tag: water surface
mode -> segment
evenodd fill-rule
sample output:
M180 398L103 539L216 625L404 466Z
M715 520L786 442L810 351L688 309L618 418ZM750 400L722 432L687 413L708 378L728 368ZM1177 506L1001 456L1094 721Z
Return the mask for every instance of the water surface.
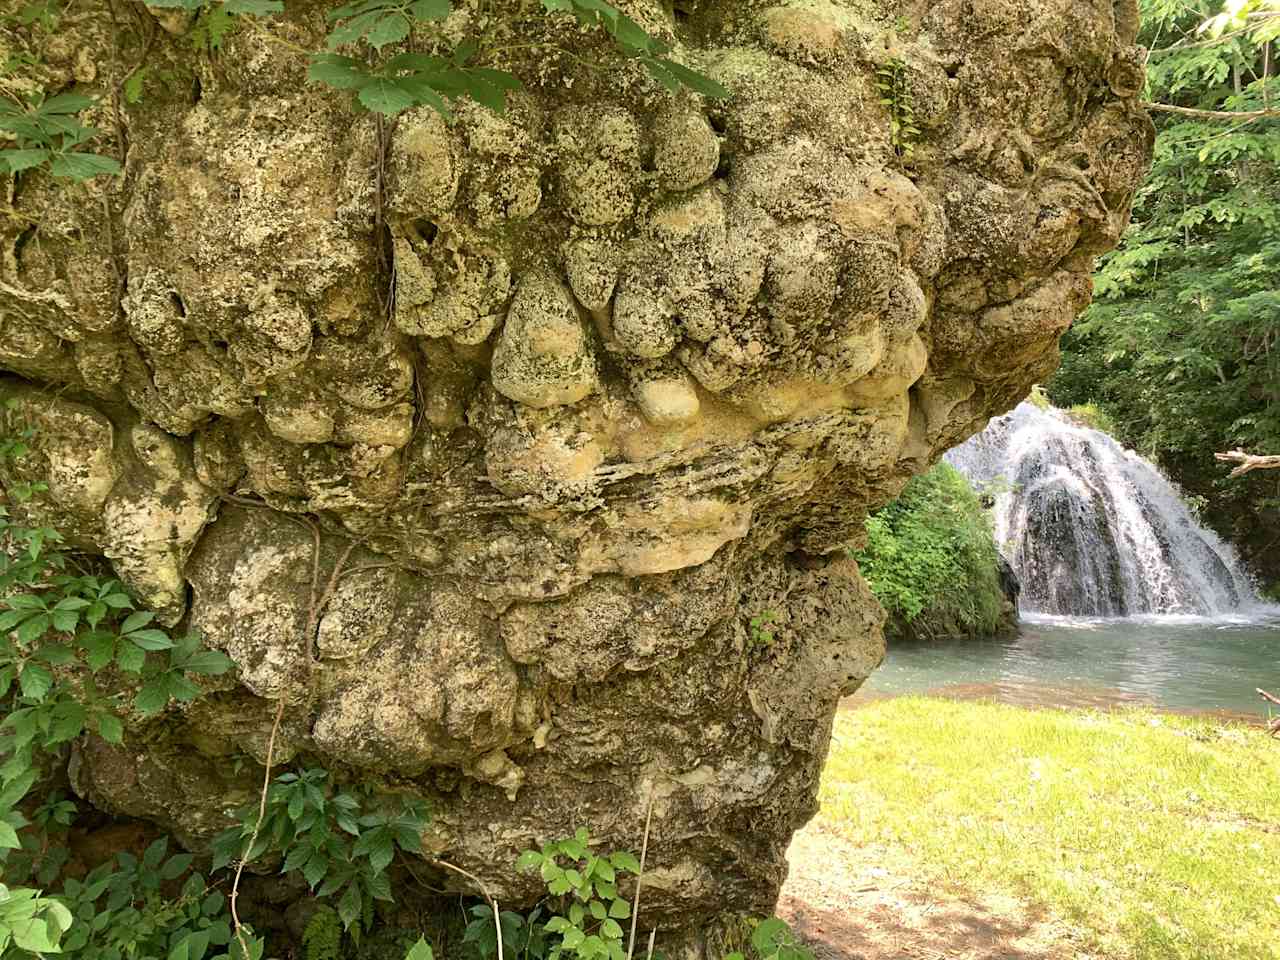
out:
M1164 616L1118 619L1093 619L1026 615L1016 638L892 645L884 662L859 692L859 698L926 692L969 697L987 696L1005 702L1057 706L1104 706L1127 703L1177 710L1235 713L1266 717L1268 710L1255 691L1258 686L1280 695L1280 608L1259 613L1215 618Z

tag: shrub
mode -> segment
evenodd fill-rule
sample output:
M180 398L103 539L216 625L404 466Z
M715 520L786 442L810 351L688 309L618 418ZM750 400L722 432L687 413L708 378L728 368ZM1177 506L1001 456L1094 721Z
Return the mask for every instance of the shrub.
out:
M1003 598L991 525L977 494L963 476L947 463L940 463L925 475L912 479L898 499L867 519L868 546L854 555L872 591L892 618L887 631L935 639L951 636L977 636L995 633L1000 620Z
M1117 432L1117 427L1111 416L1094 402L1072 405L1065 411L1067 416L1075 423L1114 436Z

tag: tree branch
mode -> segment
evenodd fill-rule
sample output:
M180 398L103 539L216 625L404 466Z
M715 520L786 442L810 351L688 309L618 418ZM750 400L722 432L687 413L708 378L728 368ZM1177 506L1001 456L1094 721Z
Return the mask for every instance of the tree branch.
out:
M1280 117L1280 109L1272 108L1250 111L1210 110L1150 102L1144 102L1143 106L1150 110L1168 112L1203 119L1254 120L1269 117Z
M1254 455L1237 450L1224 453L1215 453L1215 459L1219 461L1238 463L1237 467L1232 470L1229 476L1235 478L1257 469L1280 469L1280 455Z

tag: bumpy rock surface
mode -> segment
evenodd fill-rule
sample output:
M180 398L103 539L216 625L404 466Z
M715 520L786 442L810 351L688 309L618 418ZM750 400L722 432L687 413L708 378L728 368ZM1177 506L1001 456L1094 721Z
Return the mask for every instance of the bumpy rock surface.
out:
M304 50L322 47L324 5L296 2L269 26L235 29L215 56L193 55L182 15L126 4L115 40L107 5L85 0L51 41L24 27L0 32L0 56L44 44L39 79L103 97L95 118L127 173L74 186L26 173L0 230L0 367L40 434L31 470L48 474L44 513L85 549L108 557L141 601L235 657L240 670L215 693L115 749L90 737L74 759L74 784L103 809L149 817L200 845L254 789L239 753L263 761L276 701L288 701L275 761L301 760L427 796L434 812L427 848L482 876L504 903L532 899L536 884L509 869L519 850L588 824L607 846L637 848L649 802L654 803L645 921L694 935L722 911L770 912L782 879L789 836L810 815L835 707L881 660L880 611L846 553L868 512L1055 367L1058 337L1089 299L1093 258L1117 242L1150 150L1133 0L949 0L901 5L871 0L700 0L620 5L733 94L726 102L667 92L601 37L536 4L462 4L421 50L493 29L499 66L524 78L504 117L464 103L451 123L423 108L384 125L306 79ZM900 64L919 137L895 145L876 76ZM145 54L150 76L140 103L125 103L116 85ZM768 641L749 623L771 615Z

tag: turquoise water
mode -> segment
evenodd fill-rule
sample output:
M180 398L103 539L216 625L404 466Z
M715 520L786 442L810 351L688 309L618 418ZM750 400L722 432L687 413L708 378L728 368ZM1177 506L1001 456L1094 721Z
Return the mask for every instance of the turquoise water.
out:
M1280 613L1280 609L1249 617L1220 618L1158 617L1108 620L1058 617L1025 617L1016 638L891 646L884 663L857 694L859 698L927 692L973 697L989 697L1007 702L1057 706L1140 704L1175 710L1226 712L1267 717L1266 705L1254 691L1258 686L1280 696Z

